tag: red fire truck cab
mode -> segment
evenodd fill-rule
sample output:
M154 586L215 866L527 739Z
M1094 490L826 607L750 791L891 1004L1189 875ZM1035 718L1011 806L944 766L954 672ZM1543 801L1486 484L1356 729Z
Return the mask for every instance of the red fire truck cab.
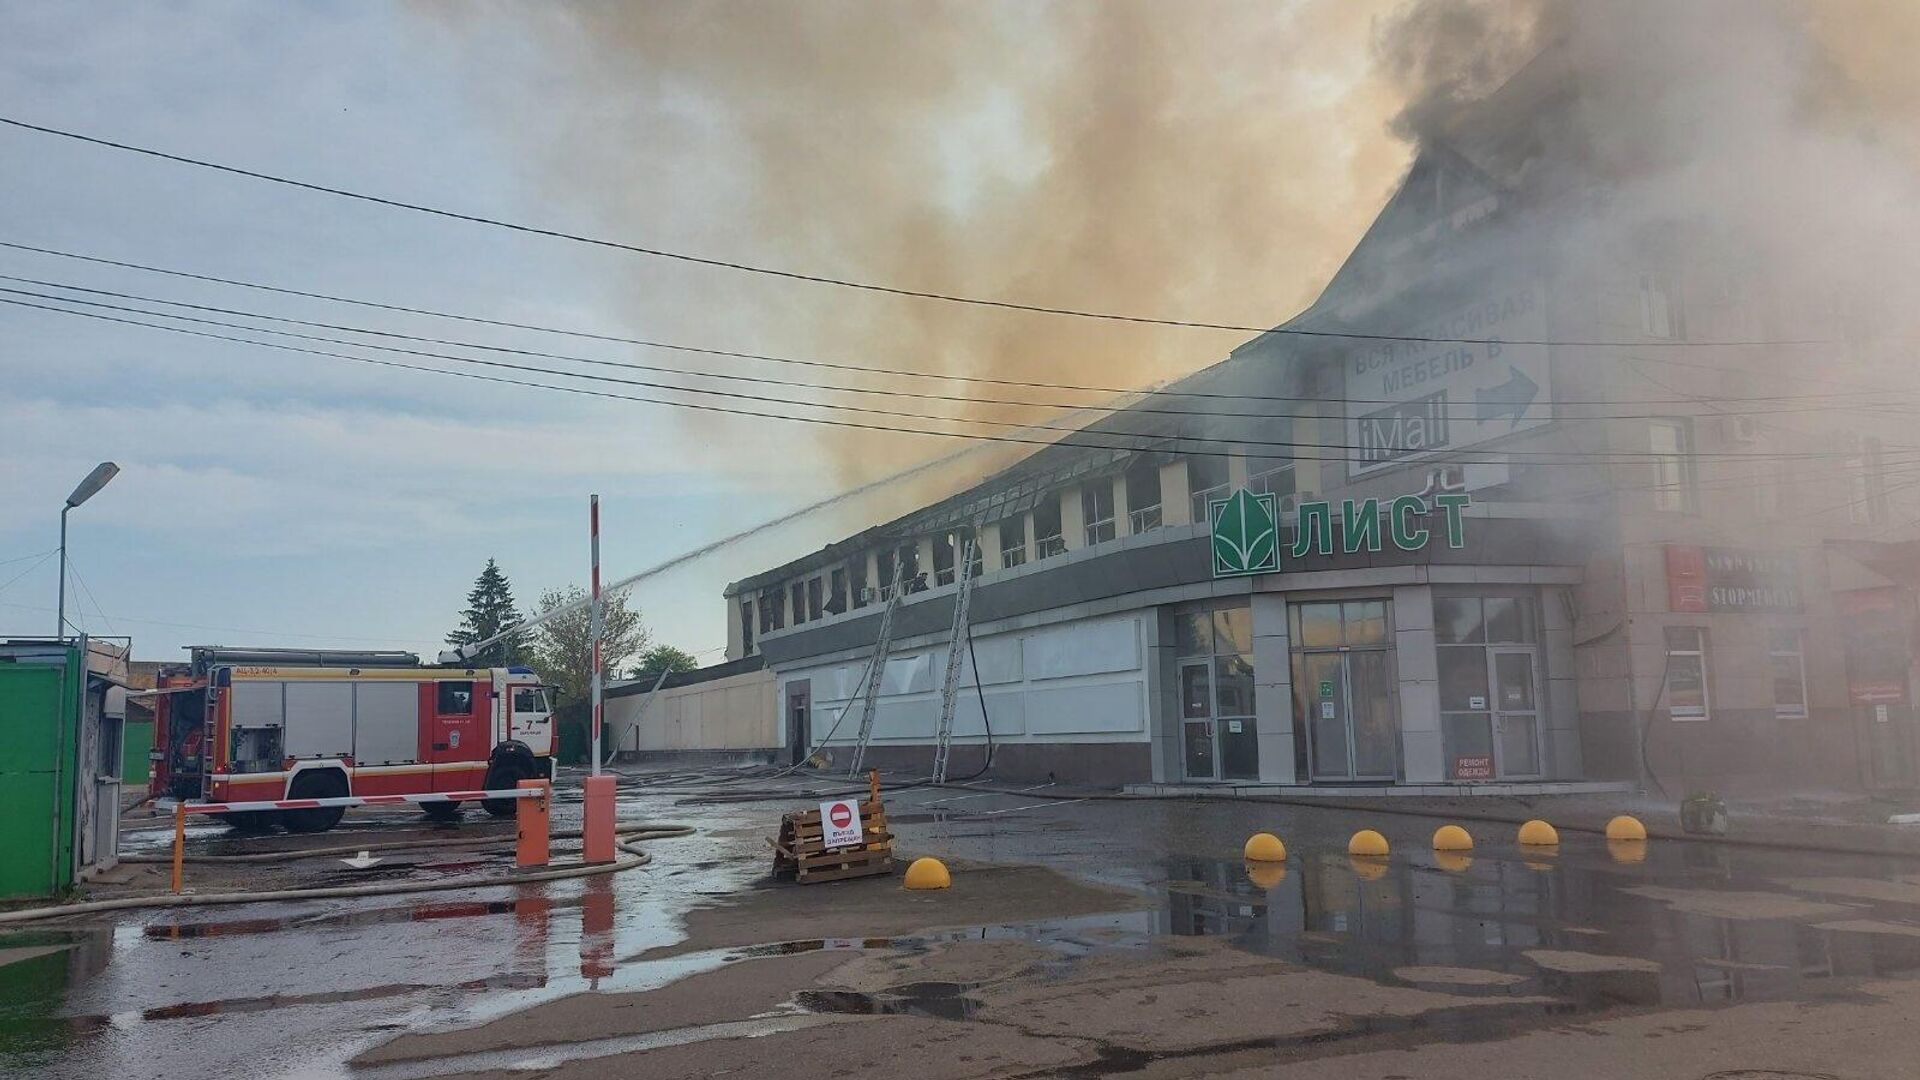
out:
M552 777L555 738L551 695L529 668L423 668L413 653L325 651L191 647L189 664L163 670L157 681L151 790L155 795L223 802L512 789L519 780ZM236 827L259 829L278 824L293 832L320 832L335 826L345 811L337 807L226 815ZM513 800L485 800L485 809L497 817L513 814ZM423 803L430 816L452 817L458 803Z

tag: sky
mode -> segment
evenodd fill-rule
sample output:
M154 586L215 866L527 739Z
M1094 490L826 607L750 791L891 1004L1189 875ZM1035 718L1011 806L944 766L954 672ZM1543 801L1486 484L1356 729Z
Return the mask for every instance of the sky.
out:
M594 235L852 276L913 272L912 285L1038 300L1157 306L1168 314L1277 323L1306 303L1397 179L1406 157L1362 83L1372 6L1294 47L1298 66L1250 47L1333 5L1280 5L1235 63L1258 64L1280 109L1272 174L1249 168L1228 127L1165 107L1117 162L1104 152L1128 116L1106 116L1067 69L1111 51L1085 24L1099 5L1062 5L1057 25L1027 27L1024 5L941 9L971 36L953 46L1003 57L1004 71L949 70L905 111L860 111L906 82L884 64L862 74L823 15L826 54L767 71L789 29L775 25L743 56L697 38L686 50L660 50L655 27L598 27L588 8L358 4L52 4L0 0L0 115L326 184ZM543 590L586 583L588 493L601 495L605 576L617 578L962 444L917 436L862 436L418 373L0 305L0 636L53 631L59 510L68 490L99 460L117 461L122 474L72 517L70 617L89 633L131 635L140 659L179 659L186 644L439 649L484 561L496 557L526 606ZM265 184L15 129L0 129L0 241L496 319L729 348L910 366L925 353L934 367L1150 382L1215 361L1246 335L1115 336L1122 331L975 314L947 323L893 300L656 261ZM610 359L768 375L768 367L349 308L0 248L0 274L299 318ZM631 596L656 638L714 662L726 640L722 587L942 494L905 484L773 531L637 587ZM1113 235L1156 237L1153 208L1208 187L1163 166L1218 153L1222 216L1249 193L1291 192L1296 245L1252 243L1243 219L1209 230L1238 257L1273 248L1232 280L1202 279L1179 265L1100 287L1104 266L1155 265L1154 249L1111 249ZM1098 167L1127 199L1066 220L1060 205L1089 206L1074 175ZM847 156L867 141L878 169L852 177ZM859 57L894 55L885 36L844 46ZM1176 215L1161 225L1175 240L1209 224ZM949 469L942 483L987 472L986 457ZM1198 73L1193 52L1145 58ZM696 7L640 6L684 22ZM810 80L788 99L770 76ZM1055 246L1033 210L1059 223ZM993 33L964 25L974 9Z

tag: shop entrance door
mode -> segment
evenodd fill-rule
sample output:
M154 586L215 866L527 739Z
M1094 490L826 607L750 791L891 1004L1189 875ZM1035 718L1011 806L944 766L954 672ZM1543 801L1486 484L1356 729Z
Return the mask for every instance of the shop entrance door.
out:
M1505 649L1496 647L1488 649L1493 689L1496 767L1502 779L1537 778L1543 774L1539 734L1539 712L1534 650L1530 647Z
M1184 772L1186 779L1210 780L1218 777L1215 744L1215 728L1213 716L1212 664L1210 659L1182 662L1179 666L1179 684Z
M1397 727L1393 712L1394 689L1387 652L1374 650L1345 650L1302 654L1299 658L1299 676L1308 711L1310 779L1319 782L1395 779L1397 756Z

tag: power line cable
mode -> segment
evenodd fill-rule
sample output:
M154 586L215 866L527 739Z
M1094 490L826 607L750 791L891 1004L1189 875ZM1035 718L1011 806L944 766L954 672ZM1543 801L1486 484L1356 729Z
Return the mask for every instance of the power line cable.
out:
M762 385L786 386L840 393L1027 408L1046 408L1199 418L1267 420L1278 417L1319 418L1320 412L1233 411L1163 408L1140 404L1106 404L1025 400L860 387L644 364L420 335L347 324L302 319L249 310L201 304L1 273L0 280L203 312L362 335L604 367ZM1236 399L1283 401L1297 404L1388 405L1405 404L1399 399L1249 395ZM1696 404L1701 398L1686 396L1673 399L1593 400L1555 399L1554 404L1564 407ZM1722 415L1760 415L1886 406L1883 400L1836 405L1726 412ZM1847 395L1785 395L1766 397L1728 397L1726 401L1798 401L1826 397L1854 397L1891 391L1863 390ZM1558 420L1582 422L1650 418L1650 413L1589 416L1561 416ZM0 287L0 292L84 304L96 302ZM1480 406L1462 402L1458 419L1474 419ZM325 337L308 338L312 340L377 347ZM184 318L164 312L139 311L166 318ZM1128 391L1124 396L1150 396L1152 391ZM260 332L283 333L266 327L245 327ZM214 321L215 325L232 327L236 324ZM118 310L140 311L100 304Z
M1084 428L924 414L655 383L316 336L70 298L0 289L7 293L157 317L435 359L458 363L662 390L670 392L881 416L1017 429L1022 431L1053 430L1084 436L1142 439L1145 443L1091 443L894 426L775 413L606 392L429 367L210 332L0 297L0 303L55 313L361 363L675 407L849 428L1053 446L1071 446L1124 451L1163 448L1169 441L1265 448L1357 451L1381 449L1348 444L1245 439L1165 433L1091 431ZM1461 450L1451 454L1493 455L1490 460L1539 459L1538 464L1562 464L1651 459L1667 456L1653 451ZM1841 456L1837 453L1801 452L1792 454L1696 453L1701 458L1790 459ZM1172 451L1192 456L1232 456L1232 452L1182 448ZM1345 461L1346 455L1326 457L1295 454L1297 460Z
M59 549L55 548L46 551L19 556L6 559L0 561L0 566L3 566L34 559L38 559L55 552Z
M98 603L90 588L80 573L70 552L67 562L68 572L79 586L110 634L117 632L112 621L106 614Z
M294 188L447 219L679 262L888 295L1012 311L1137 324L1345 340L1428 343L1433 344L1574 345L1592 347L1672 348L1831 344L1821 339L1626 342L1606 341L1573 341L1561 342L1347 332L1186 320L1038 304L916 289L814 273L794 271L613 240L418 203L331 186L0 116L0 124L87 144Z
M5 582L0 584L0 594L10 587L35 571L49 559L58 550L55 549L44 553L33 563Z
M212 625L137 618L121 615L112 617L110 621L126 623L284 638L331 641L372 642L391 642L394 638L336 635L326 635ZM6 602L0 602L0 606L19 610L52 613L54 609L40 606ZM100 612L102 619L108 618L104 612Z
M1297 396L1183 390L1160 387L1120 387L1000 378L873 366L722 349L475 316L265 284L0 240L3 248L204 282L398 313L504 328L693 354L879 375L1013 387L1152 397L1295 402L1303 400ZM1679 361L1664 357L1653 362L1745 375L1755 374L1751 369ZM1835 380L1795 374L1760 372L1771 377L1839 386L1847 385ZM1734 397L1741 401L1801 401L1815 394ZM1381 399L1314 398L1318 401L1342 401L1349 404L1398 403ZM1890 392L1882 387L1861 387L1846 394L1823 395L1837 397ZM1676 402L1652 400L1621 400L1597 404L1671 404ZM1561 405L1582 404L1562 398Z

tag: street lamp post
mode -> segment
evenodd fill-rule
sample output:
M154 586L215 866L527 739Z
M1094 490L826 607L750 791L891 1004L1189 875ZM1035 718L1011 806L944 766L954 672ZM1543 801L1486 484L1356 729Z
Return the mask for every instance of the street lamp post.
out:
M65 639L67 631L67 625L64 614L67 553L67 516L71 510L81 505L102 489L120 470L114 462L102 462L93 469L76 487L68 497L61 512L60 523L58 603L58 624L56 639Z

